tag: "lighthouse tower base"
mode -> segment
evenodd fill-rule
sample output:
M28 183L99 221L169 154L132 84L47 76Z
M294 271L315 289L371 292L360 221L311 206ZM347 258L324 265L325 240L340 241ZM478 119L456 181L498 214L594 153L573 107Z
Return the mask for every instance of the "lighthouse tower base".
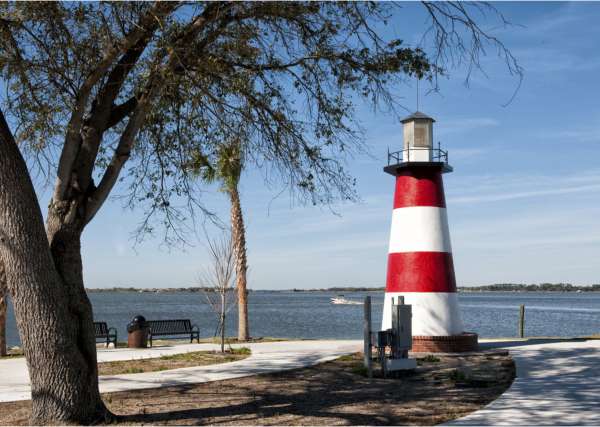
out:
M453 292L446 293L438 292L386 292L385 296L382 323L382 331L392 327L391 320L392 316L391 311L392 301L402 297L406 304L412 305L412 331L413 337L412 352L435 353L456 353L478 351L478 336L474 333L464 331L459 309L457 293Z
M441 336L413 336L412 348L411 352L426 353L457 353L477 351L478 349L478 335L474 333L465 332L459 335Z

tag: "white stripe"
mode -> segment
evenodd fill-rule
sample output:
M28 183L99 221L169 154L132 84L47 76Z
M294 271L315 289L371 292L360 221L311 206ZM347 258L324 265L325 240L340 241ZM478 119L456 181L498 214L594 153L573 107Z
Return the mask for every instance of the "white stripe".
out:
M412 252L452 252L448 227L446 208L423 206L409 207L398 208L393 210L390 236L389 253Z
M464 330L459 308L457 293L437 293L430 292L422 293L410 292L406 293L386 292L385 296L382 323L382 331L391 328L391 307L392 297L396 300L400 296L405 296L405 304L412 304L412 336L448 336L461 334Z

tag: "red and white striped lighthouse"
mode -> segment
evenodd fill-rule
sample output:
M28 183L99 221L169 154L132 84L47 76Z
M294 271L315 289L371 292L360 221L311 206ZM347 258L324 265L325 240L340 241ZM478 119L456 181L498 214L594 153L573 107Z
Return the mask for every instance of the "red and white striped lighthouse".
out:
M413 351L440 352L451 352L470 351L477 348L477 335L470 333L465 333L459 309L442 177L443 173L453 171L448 164L447 152L433 146L433 124L435 120L419 111L403 119L403 150L388 154L388 165L383 169L396 177L396 182L389 247L386 288L382 324L382 330L391 328L392 316L391 312L392 298L403 296L406 304L412 305Z

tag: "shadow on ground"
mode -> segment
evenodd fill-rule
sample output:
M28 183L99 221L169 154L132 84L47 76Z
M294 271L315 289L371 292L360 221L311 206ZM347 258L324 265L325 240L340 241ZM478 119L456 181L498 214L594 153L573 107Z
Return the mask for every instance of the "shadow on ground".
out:
M187 385L158 390L141 390L134 393L114 393L107 397L108 405L117 413L130 413L121 418L121 422L135 424L161 424L312 425L350 424L355 425L432 425L462 416L490 402L508 387L512 373L508 375L512 361L506 356L483 356L477 361L467 362L452 358L449 363L475 368L483 360L507 373L503 381L489 387L479 388L458 386L446 376L454 365L432 366L420 370L417 374L400 379L369 379L353 372L360 364L360 360L331 362L316 367L278 373L196 385Z
M486 342L480 342L479 345L480 350L503 348L519 347L536 345L547 344L551 344L565 342L584 342L589 339L583 338L523 338L525 339L503 340L494 341Z

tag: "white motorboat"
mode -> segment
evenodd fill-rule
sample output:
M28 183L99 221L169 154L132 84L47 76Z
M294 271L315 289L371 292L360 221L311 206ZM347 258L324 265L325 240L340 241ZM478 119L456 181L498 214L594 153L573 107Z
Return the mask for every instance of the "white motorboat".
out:
M330 302L333 304L350 305L361 305L362 303L358 301L349 300L345 298L342 296L337 296L339 297L334 297L330 298Z

